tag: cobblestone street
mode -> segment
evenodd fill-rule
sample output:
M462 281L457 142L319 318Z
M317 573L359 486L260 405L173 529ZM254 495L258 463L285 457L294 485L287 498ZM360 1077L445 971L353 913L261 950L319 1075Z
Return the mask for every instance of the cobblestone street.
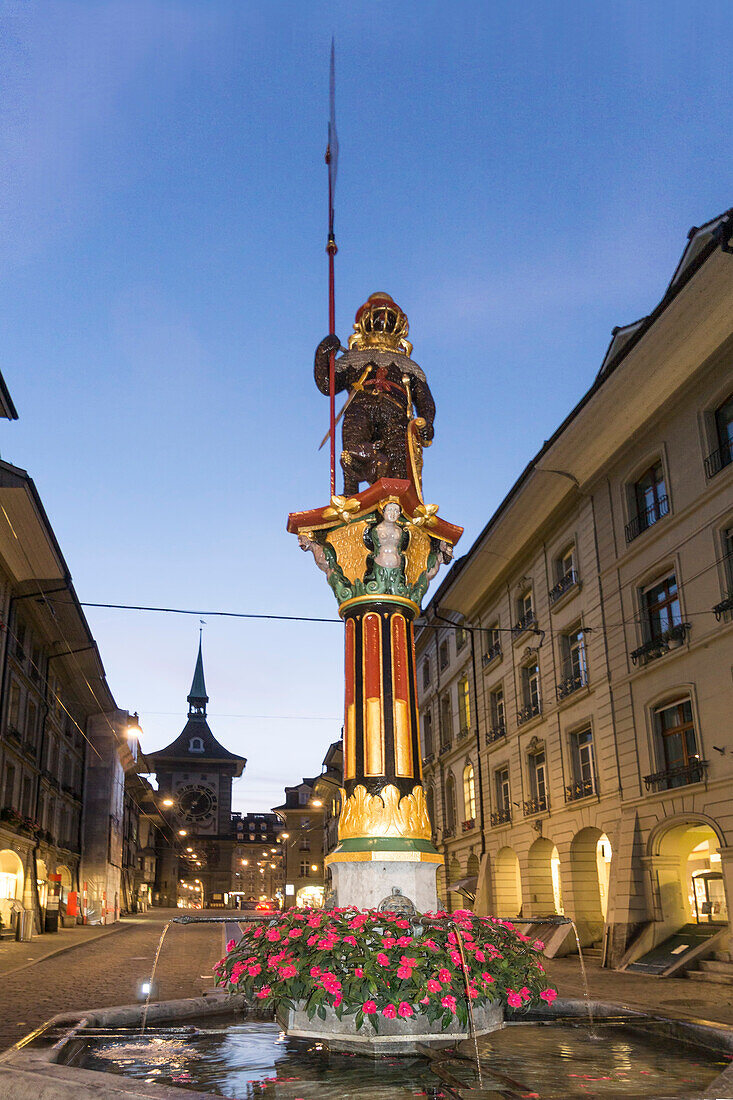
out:
M121 928L29 965L24 965L26 956L40 949L49 952L62 937L42 936L28 944L10 945L23 951L16 962L19 969L10 969L6 953L0 965L4 1011L0 1019L0 1048L5 1049L57 1013L78 1009L134 1003L138 1000L141 984L149 978L159 939L166 922L181 911L158 909L122 922ZM223 952L223 925L185 926L172 925L166 936L157 970L153 999L159 1000L200 995L205 984L201 976L209 974Z

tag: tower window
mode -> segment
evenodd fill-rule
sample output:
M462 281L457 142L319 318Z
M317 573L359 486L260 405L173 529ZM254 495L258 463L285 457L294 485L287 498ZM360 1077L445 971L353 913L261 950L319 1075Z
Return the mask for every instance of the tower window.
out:
M203 739L199 736L190 738L189 743L189 752L197 752L204 753L204 748Z

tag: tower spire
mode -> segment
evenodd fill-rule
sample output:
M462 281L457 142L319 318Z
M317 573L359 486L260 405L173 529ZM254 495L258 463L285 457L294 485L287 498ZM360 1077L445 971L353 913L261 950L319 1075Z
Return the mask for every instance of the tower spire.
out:
M187 699L189 703L189 716L199 715L206 718L206 705L208 701L205 684L202 653L202 628L200 628L200 635L198 652L191 689Z

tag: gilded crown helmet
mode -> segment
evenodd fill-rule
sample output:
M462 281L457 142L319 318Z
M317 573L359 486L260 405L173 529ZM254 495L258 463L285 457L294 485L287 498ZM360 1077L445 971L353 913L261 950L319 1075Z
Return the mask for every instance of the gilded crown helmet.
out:
M400 352L409 357L412 351L412 345L406 338L409 332L409 323L406 315L387 293L378 292L369 296L367 300L358 310L355 317L354 332L349 338L348 345L350 349L372 349Z

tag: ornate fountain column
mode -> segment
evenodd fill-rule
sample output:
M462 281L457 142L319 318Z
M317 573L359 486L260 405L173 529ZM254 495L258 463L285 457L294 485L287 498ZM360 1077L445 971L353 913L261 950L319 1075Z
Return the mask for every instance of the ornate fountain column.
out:
M463 530L439 518L437 505L425 505L421 487L422 448L431 439L434 408L423 372L410 360L406 318L387 295L374 295L359 311L349 351L337 361L337 382L351 393L344 426L342 462L348 487L358 489L359 479L373 482L364 491L333 497L327 507L289 515L288 530L298 535L301 549L312 552L336 597L345 626L344 782L337 849L325 860L333 875L338 904L373 909L397 887L421 912L437 909L436 871L443 858L434 848L422 780L413 624L429 584L443 562L448 562ZM316 381L323 363L324 341L316 355ZM374 444L376 422L383 439ZM413 407L431 417L413 415Z

